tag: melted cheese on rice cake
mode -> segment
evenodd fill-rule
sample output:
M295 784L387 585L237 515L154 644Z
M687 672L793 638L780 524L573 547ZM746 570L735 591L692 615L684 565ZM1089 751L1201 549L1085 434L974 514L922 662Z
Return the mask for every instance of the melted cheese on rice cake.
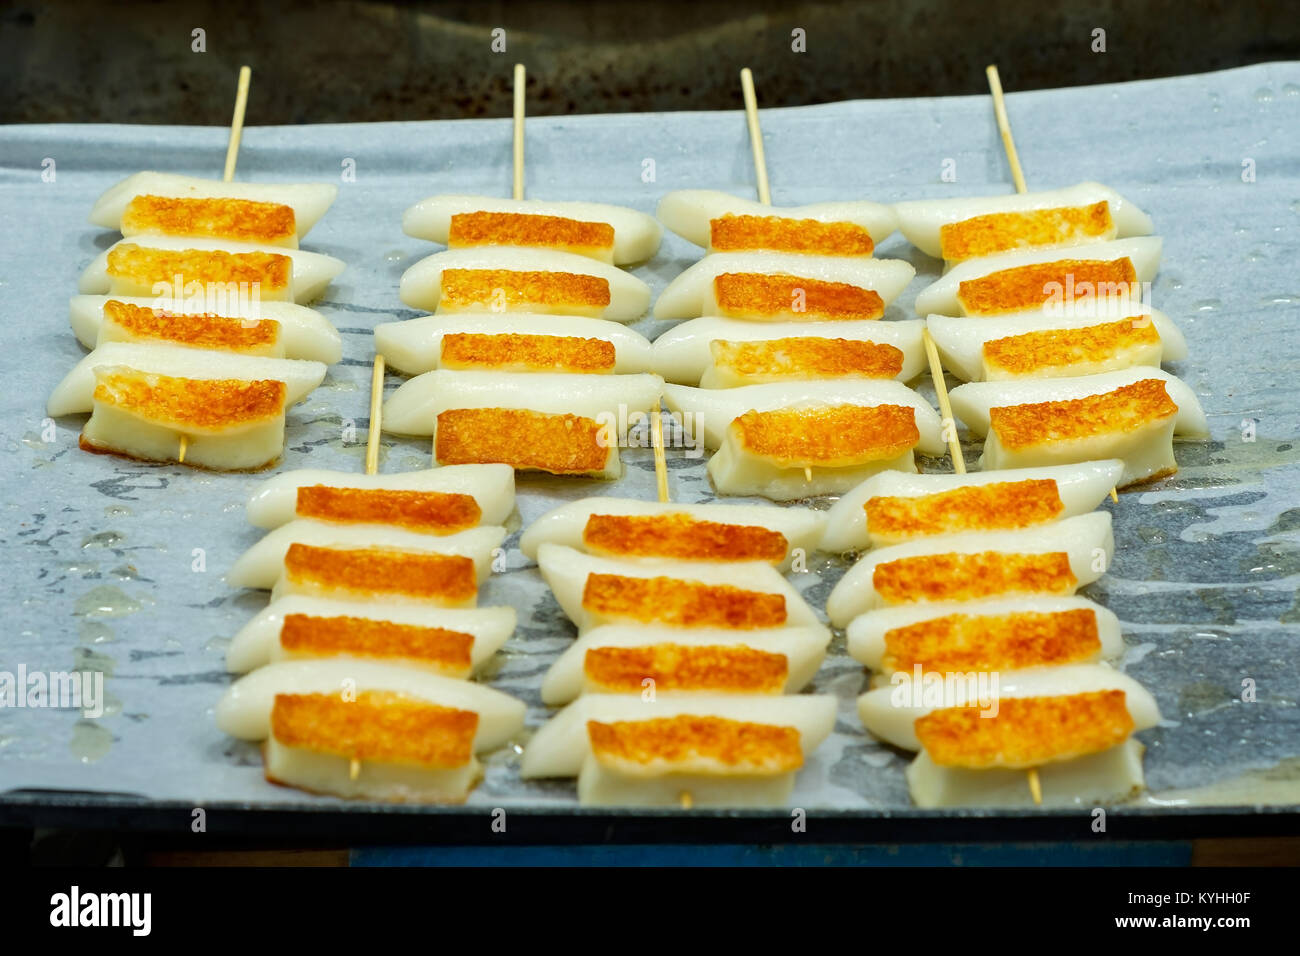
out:
M596 317L627 322L643 317L650 303L650 289L640 279L615 267L584 256L554 250L488 246L452 250L428 256L407 269L401 278L400 294L403 302L413 307L444 313L478 312L483 313L524 312Z
M156 308L137 306L110 299L104 303L99 334L99 342L165 343L187 347L280 358L286 356L279 323L271 319L249 319L225 317L214 314L182 314Z
M903 260L842 258L769 252L744 252L709 254L676 277L655 301L654 316L661 319L685 319L715 315L759 321L870 320L882 318L885 308L900 294L915 274L914 268Z
M922 672L954 673L1005 671L1116 659L1126 650L1116 614L1080 596L1035 596L935 604L907 605L870 610L854 618L847 627L847 651L876 674L873 684L883 683L895 673L913 674L918 666Z
M487 244L557 248L621 265L646 261L654 255L660 244L663 229L653 217L627 207L582 201L521 200L469 195L439 195L427 198L404 211L403 230L407 235L445 244L453 248Z
M414 375L440 368L491 368L527 370L634 373L651 371L652 345L645 337L619 323L586 317L521 313L466 313L410 319L375 326L375 348L395 370ZM555 361L572 355L599 357L599 362L585 361L578 368L567 368ZM516 357L507 346L512 335L524 339L524 354ZM553 339L558 345L555 355L541 351ZM452 343L448 356L445 344L450 336ZM548 360L543 363L532 359L543 356Z
M263 321L277 325L279 343L272 352L275 356L317 361L328 365L339 361L342 354L341 336L331 323L318 312L295 303L283 302L260 302L254 309L250 303L227 299L208 302L202 296L192 299L144 296L80 295L71 297L69 313L71 327L81 343L90 350L110 341L169 341L173 344L193 344L166 336L170 323L160 323L152 329L152 339L140 336L149 329L105 321L109 313L124 309L143 310L180 317L197 316L219 316L227 320L243 324Z
M133 200L143 196L188 200L231 200L287 206L292 209L295 232L298 237L304 236L325 213L337 195L338 186L328 183L289 184L229 182L172 174L145 171L131 175L106 190L94 204L89 221L103 228L121 230L123 217Z
M286 551L282 573L272 589L271 601L294 595L331 599L426 605L440 607L474 607L477 600L478 577L474 559L466 555L438 553L433 551L369 547L350 547L334 548L293 542Z
M909 474L899 471L881 472L839 497L827 514L826 533L820 545L822 550L838 553L892 545L914 538L971 531L1013 530L1094 511L1120 478L1124 462L1116 459L1066 465L957 474ZM1019 502L1020 492L1028 492L1032 500Z
M709 344L712 362L699 382L703 388L724 388L796 379L900 379L905 355L901 350L891 345L858 340L803 335L764 341L713 340Z
M566 648L544 676L541 689L542 701L551 706L564 705L584 693L642 693L647 690L646 680L652 680L655 693L797 693L811 681L824 658L831 634L822 627L787 627L748 632L714 628L688 630L635 624L600 626L587 631Z
M420 670L353 658L330 658L270 664L235 682L217 706L217 724L224 732L246 740L262 741L268 780L335 796L407 802L462 802L483 771L474 754L498 747L523 728L524 703L486 687Z
M992 468L1050 465L1107 457L1120 458L1126 463L1117 488L1153 481L1177 471L1172 445L1174 437L1208 438L1208 424L1195 394L1182 382L1159 369L1137 368L1086 377L1003 383L972 383L955 388L950 395L953 409L975 434L987 434L980 466Z
M929 256L954 262L1032 247L1065 247L1097 241L1150 235L1154 230L1150 217L1114 190L1092 181L1062 189L999 196L910 201L893 204L903 236Z
M749 410L732 421L719 451L709 462L707 471L720 494L760 495L781 501L846 491L872 474L889 469L915 471L913 451L920 440L914 408L904 405L806 405L763 412Z
M1110 513L1094 512L1019 531L976 532L920 539L869 552L847 571L828 597L826 608L832 624L843 628L857 615L877 607L904 604L960 601L1030 594L1072 595L1077 588L1095 581L1109 567L1114 548Z
M1046 309L1000 316L960 317L931 315L926 322L945 367L965 381L1001 380L1024 377L1057 377L1090 375L1140 365L1157 367L1162 363L1187 358L1187 347L1181 332L1165 314L1153 309L1123 309L1119 315L1102 308L1099 314L1062 318Z
M121 218L121 231L124 237L165 235L231 239L239 241L297 248L298 236L293 208L282 204L230 198L180 198L141 194L129 200Z
M227 574L227 582L231 587L272 588L280 578L288 551L295 545L309 545L316 548L373 548L463 556L472 560L477 582L482 583L491 573L492 552L505 540L506 532L502 527L476 527L452 533L428 528L408 528L372 520L349 522L315 518L297 518L272 530L240 556Z
M1153 281L1160 262L1162 241L1159 237L1149 236L1075 246L1065 249L1032 250L987 257L959 264L918 294L915 306L918 315L996 315L1048 308L1059 310L1059 314L1098 308L1141 308L1144 296L1141 284Z
M540 571L564 613L576 624L580 632L602 624L651 624L674 628L717 628L744 631L792 626L821 626L813 610L781 574L765 563L700 561L667 566L657 563L592 556L558 544L541 543L536 551Z
M541 515L523 533L518 546L526 557L535 559L539 545L552 542L603 556L651 561L762 560L786 570L796 549L806 556L815 550L825 527L824 514L809 509L743 505L666 503L607 497L593 497L567 503Z
M688 413L698 424L707 448L718 449L723 445L732 422L749 411L769 412L815 405L826 406L854 405L863 407L896 406L912 408L919 437L916 447L921 454L942 455L946 449L937 412L916 392L897 381L877 380L852 380L848 381L793 381L724 389L707 389L667 384L663 389L664 404L672 411L681 414Z
M255 282L259 301L292 301L305 304L319 297L346 266L341 260L327 255L290 248L197 237L139 236L121 240L96 257L83 271L78 284L78 293L141 296L175 296L192 297L196 282L203 293L215 295L217 289L225 290L228 298L251 298Z
M660 200L656 215L670 230L710 252L739 249L764 249L783 252L851 256L867 255L896 229L896 217L890 206L867 201L837 201L790 207L773 206L714 190L679 190L668 193Z
M479 513L479 523L486 525L504 525L515 506L514 471L505 465L472 465L435 468L393 474L367 475L318 469L302 469L280 473L266 480L250 498L247 507L247 516L250 523L261 528L275 528L297 517L307 516L298 508L302 489L313 489L312 494L324 494L323 488L353 493L380 492L377 502L385 499L382 493L411 492L436 496L427 500L434 503L451 499L468 508L464 498L471 498ZM309 500L308 511L314 510Z
M476 672L486 665L514 632L517 614L511 607L449 608L330 599L295 595L276 600L264 608L236 633L226 651L227 670L241 674L277 661L313 657L362 656L369 659L397 661L405 666L422 667L444 673L463 636L468 638L468 670ZM403 650L425 651L419 656L402 657ZM449 632L445 641L440 633L422 634L413 632Z
M653 370L669 382L707 387L731 387L775 380L777 376L807 378L808 373L783 357L780 363L772 361L776 356L761 352L740 375L734 363L719 369L712 350L715 343L724 342L732 348L748 345L759 345L808 336L821 350L829 341L896 349L901 353L901 365L894 377L901 382L910 381L926 369L922 341L923 322L917 319L882 322L871 320L846 320L837 322L824 336L809 336L809 326L803 322L756 322L718 317L702 317L678 324L657 337L653 344Z
M94 399L95 369L105 366L124 366L140 372L178 378L213 380L217 379L251 381L274 380L285 383L285 406L289 407L304 399L323 379L326 367L318 362L261 357L150 343L111 342L97 348L81 359L54 389L47 403L47 414L53 417L91 412Z
M179 461L182 436L186 441L185 465L224 471L261 469L273 463L283 452L286 384L278 380L189 379L142 372L123 366L99 366L94 369L93 411L80 436L79 446L85 451L115 454L146 461Z

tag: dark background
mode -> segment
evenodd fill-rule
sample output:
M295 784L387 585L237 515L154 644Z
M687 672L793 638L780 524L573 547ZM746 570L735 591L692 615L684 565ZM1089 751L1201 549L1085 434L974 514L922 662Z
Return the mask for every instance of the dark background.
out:
M985 93L984 65L997 61L1007 91L1127 80L1208 71L1263 61L1300 58L1300 4L1293 2L1216 2L1212 0L1137 0L1075 3L1050 0L951 3L940 0L885 0L812 2L760 0L671 0L400 3L334 0L275 3L97 2L5 3L0 10L0 122L111 122L227 125L237 69L245 61L255 68L247 122L253 125L496 116L509 115L511 66L517 59L529 66L529 114L735 108L739 104L738 69L754 68L763 106L800 105L843 99ZM507 52L491 52L491 30L507 30ZM806 30L807 53L791 52L791 30ZM191 30L205 29L207 52L191 52ZM1107 53L1092 53L1092 30L1105 29Z

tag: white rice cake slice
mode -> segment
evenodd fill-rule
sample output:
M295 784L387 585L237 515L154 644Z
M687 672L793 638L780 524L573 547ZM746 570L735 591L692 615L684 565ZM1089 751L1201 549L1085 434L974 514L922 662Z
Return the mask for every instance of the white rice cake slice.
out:
M563 652L543 677L541 689L542 701L551 707L566 704L584 693L618 693L643 694L652 688L654 693L716 693L749 694L797 693L811 681L825 656L830 634L825 628L786 627L746 631L713 628L690 630L640 625L605 625L586 631Z
M338 189L337 185L326 183L291 184L231 182L149 171L144 171L129 176L108 189L95 202L89 218L90 222L103 228L120 230L122 216L131 200L140 196L155 196L184 199L202 199L225 198L286 205L293 208L297 237L305 236L326 212L336 197Z
M712 221L728 217L756 217L796 227L803 220L811 220L820 224L840 224L856 226L868 234L872 244L877 245L895 231L898 219L889 205L866 201L836 201L798 206L773 206L714 190L678 190L669 193L660 200L656 215L670 230L712 253ZM794 251L787 246L783 251Z
M435 642L430 653L417 656L406 653L413 647L424 647L431 642L414 643L411 635L395 635L392 642L386 642L386 628L441 630L468 637L468 673L480 671L511 637L516 625L516 612L512 607L442 608L397 605L385 606L363 601L335 600L295 595L270 603L238 631L227 648L226 663L229 671L241 674L279 661L309 658L360 657L431 670L451 676L468 676L457 672L457 663L451 655L441 656L431 652L440 648ZM342 628L348 624L359 625L353 638ZM313 635L318 628L326 632ZM365 634L367 624L373 631Z
M403 214L402 229L408 235L459 248L475 245L545 246L559 248L620 265L643 262L654 256L662 239L662 227L653 217L628 207L584 201L555 201L444 194L429 197L408 208ZM529 242L529 237L541 235L543 242ZM589 228L598 224L608 228L599 230Z
M602 556L660 562L711 560L764 560L786 571L796 550L806 557L816 549L825 528L825 514L806 508L782 508L754 505L664 503L611 497L589 497L564 504L538 517L524 532L518 545L525 556L535 560L540 544L555 543Z
M140 296L79 295L70 299L70 324L80 343L91 350L109 341L142 341L137 337L131 337L112 327L106 332L104 328L105 307L111 301L138 308L145 308L184 315L214 314L234 319L268 320L279 324L280 357L317 361L329 365L340 361L342 353L341 336L332 324L319 312L291 302L263 302L254 310L247 307L250 303L206 303L202 296L193 299Z
M898 471L883 472L870 478L839 498L827 513L826 534L819 547L827 552L838 553L892 545L912 538L979 530L1011 530L1094 511L1122 476L1124 462L1115 459L1046 467L986 471L964 474L909 474ZM870 526L869 510L880 519L875 529ZM1033 507L1026 507L1024 495L1031 495Z
M833 626L844 627L857 615L878 607L902 604L956 601L1029 594L1068 595L1099 578L1110 565L1114 550L1110 513L1095 512L1020 531L977 532L921 539L868 552L843 575L828 597L826 609Z
M526 312L586 316L627 322L643 317L650 304L650 289L642 280L614 266L581 255L545 249L488 246L444 251L420 260L405 271L400 282L401 301L412 307L440 313L483 312Z
M685 270L666 287L654 304L655 319L684 319L717 315L761 321L791 321L823 319L833 323L843 320L878 319L914 277L915 269L905 260L831 257L768 252L712 253Z
M813 610L787 580L771 566L760 562L694 562L673 567L593 556L562 545L545 543L538 546L537 557L540 572L565 614L582 632L603 624L627 624L656 625L673 628L722 628L739 631L792 626L824 627Z
M565 357L573 348L546 357L548 364L539 370L635 373L651 371L653 347L647 338L619 323L589 317L522 313L463 313L425 317L381 324L375 327L375 348L393 369L413 376L439 368L461 369L490 368L489 360L475 355L471 347L475 344L499 345L499 350L511 341L501 337L523 337L522 344L543 353L549 340L558 345L575 346L599 341L599 353L587 367L566 369ZM512 365L507 367L495 366L504 371L537 371L536 366ZM444 355L444 342L452 335L453 350L450 356ZM483 344L483 336L497 337Z
M266 480L250 498L247 507L248 521L255 526L270 529L289 522L299 515L300 489L326 488L365 491L409 491L441 495L473 497L480 511L480 523L487 525L503 525L514 509L515 497L514 471L504 464L447 466L393 474L367 475L321 469L301 469L280 473Z
M953 260L957 253L953 241L972 228L981 229L984 242L1014 241L1018 246L1068 246L1100 240L1146 236L1154 231L1153 223L1145 213L1114 190L1096 182L1084 182L1064 189L984 197L906 201L894 204L899 228L907 240L931 257ZM1054 222L1048 216L1018 221L1018 215L1062 211L1080 211L1104 202L1107 206L1108 227L1101 236L1086 228L1069 228L1071 216ZM967 228L955 235L950 232L950 248L947 255L943 248L944 227L967 223ZM987 216L978 223L970 221Z

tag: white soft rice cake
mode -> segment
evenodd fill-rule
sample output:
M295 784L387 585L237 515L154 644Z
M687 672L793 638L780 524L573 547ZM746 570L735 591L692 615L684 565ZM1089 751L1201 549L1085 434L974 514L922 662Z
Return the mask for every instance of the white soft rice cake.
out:
M1073 186L1059 189L998 196L906 201L894 204L893 208L898 220L898 228L909 241L928 255L937 258L941 257L940 230L942 226L996 213L1025 212L1092 205L1106 200L1116 231L1116 239L1150 235L1154 230L1152 221L1145 213L1114 190L1096 182L1085 182Z
M400 281L400 298L409 306L433 312L496 312L515 311L588 316L626 322L638 319L644 315L650 304L650 289L642 280L614 266L577 254L543 249L484 246L444 251L425 257L407 269ZM604 306L567 300L548 303L532 303L516 308L493 308L493 303L460 304L443 302L442 275L448 269L479 271L538 272L559 276L570 275L593 277L608 283L609 303Z
M337 363L342 357L341 337L333 325L317 311L295 303L271 301L260 303L256 309L247 308L248 303L206 303L200 296L193 299L176 299L164 297L90 295L77 294L70 299L70 324L79 341L87 348L93 349L105 343L101 332L104 321L104 304L111 299L131 305L181 314L217 314L235 318L272 320L279 324L285 357L321 362L327 365Z
M921 316L932 314L955 315L966 314L958 297L961 282L982 278L993 273L1027 266L1066 261L1111 261L1127 258L1133 265L1138 284L1154 281L1161 257L1162 240L1154 235L1135 238L1093 243L1065 248L1034 249L975 259L957 265L919 293L915 302L916 313ZM1140 307L1141 296L1129 296L1125 304ZM1070 304L1063 302L1061 308L1068 308Z
M1038 556L1065 555L1074 583L1058 593L1072 594L1076 589L1097 580L1110 564L1115 549L1109 512L1095 512L1020 531L978 532L920 539L868 552L844 574L827 599L826 610L833 626L844 627L857 615L889 603L877 590L873 580L879 566L906 559L938 555L975 555L987 553ZM911 600L893 603L921 603L928 598L913 595ZM1011 593L1026 593L1018 586Z
M515 506L514 471L509 466L497 464L446 466L392 474L368 475L320 469L300 469L278 473L265 481L250 497L246 511L249 522L257 527L272 529L293 520L296 515L299 488L318 486L347 489L409 491L471 495L481 510L481 523L485 525L504 525Z
M535 560L539 545L546 543L560 544L579 550L588 550L584 543L584 533L592 516L613 516L649 519L685 517L695 522L759 528L782 535L786 544L785 554L775 563L783 570L788 569L794 551L801 550L805 558L816 549L825 528L825 514L811 509L794 507L782 508L760 505L692 504L666 503L609 497L590 497L563 504L538 517L524 532L519 541L519 548L526 557ZM635 553L630 549L620 557L652 562L669 562L699 560L688 556L664 557Z
M476 673L486 665L510 637L516 627L516 612L512 607L442 608L395 604L383 606L373 602L328 599L301 595L291 595L271 603L261 610L236 633L227 648L226 665L232 673L244 673L280 661L294 659L298 656L281 646L281 633L285 618L293 614L319 618L352 618L425 628L442 628L471 635L474 639L471 648L471 670Z
M866 201L836 201L798 206L773 206L719 191L690 189L670 192L660 200L655 214L670 230L697 245L709 249L711 240L711 220L726 216L751 216L792 220L809 219L824 223L850 223L865 229L876 246L897 229L897 217L889 205Z
M655 302L654 317L661 319L686 319L718 314L714 288L714 279L721 274L750 274L775 275L844 284L877 292L886 308L903 291L915 274L915 269L906 261L889 259L832 257L768 252L710 253L677 276L663 291ZM832 332L838 320L827 320L825 331Z
M666 579L677 584L724 587L769 598L776 595L783 599L784 617L771 625L741 626L735 630L749 630L764 626L798 626L823 627L816 614L784 576L769 565L759 562L691 562L668 567L642 562L596 557L559 544L541 543L536 552L541 574L564 612L581 632L603 624L628 624L631 617L643 624L664 623L644 616L615 614L584 606L584 592L590 575L596 574L635 579ZM682 629L716 626L708 622L684 622ZM678 595L685 593L683 587L678 586ZM656 613L666 610L656 606Z
M1118 370L1131 365L1159 366L1163 362L1182 361L1188 354L1185 338L1175 324L1160 310L1137 308L1116 316L1096 315L1059 317L1047 309L994 316L928 316L927 325L945 368L966 382L1009 378L1011 375L989 365L985 357L985 346L988 342L1046 331L1084 330L1130 318L1140 324L1147 315L1159 340L1156 346L1068 365L1057 365L1050 368L1038 367L1024 374L1029 377L1059 377L1080 376Z
M287 550L295 543L328 548L356 548L371 547L461 555L473 559L479 583L484 582L490 574L494 550L500 547L506 536L505 528L497 526L484 526L445 535L422 533L384 524L344 523L304 518L297 518L273 529L238 558L225 577L230 587L270 589L280 579Z
M468 195L441 194L424 199L404 211L402 222L403 231L408 235L444 244L448 243L452 216L459 214L483 212L562 218L582 222L605 223L614 230L613 263L623 265L643 262L653 257L660 244L663 229L653 217L633 209L610 204L581 201L520 200L505 198Z
M687 630L660 626L634 625L604 625L586 631L564 650L548 670L542 680L541 693L543 702L552 707L566 704L584 693L603 692L593 687L586 667L588 650L609 648L649 648L659 645L674 645L687 648L746 648L786 657L786 678L783 687L773 692L798 693L811 681L824 658L830 635L826 629L819 627L785 627L744 631L709 628ZM671 691L675 693L706 692L693 688ZM641 694L646 688L637 685L634 693ZM656 693L664 693L667 689L656 687Z
M379 324L375 328L375 351L384 355L388 366L406 374L417 375L440 367L443 336L448 334L519 335L596 339L613 344L615 352L614 372L625 374L652 371L652 345L646 338L620 323L587 317L525 313L454 313Z
M912 498L946 493L957 489L1027 481L1053 481L1063 508L1062 518L1083 514L1094 510L1116 484L1123 471L1123 462L1117 458L1048 467L994 470L963 474L910 474L899 471L886 471L868 479L840 497L827 512L826 533L820 544L822 550L832 553L841 553L896 543L871 536L865 504L873 497L894 498Z
M338 190L337 185L326 183L291 184L231 182L149 171L143 171L127 177L108 189L96 200L89 218L90 222L103 228L120 230L122 216L133 197L148 195L184 199L230 198L290 206L294 211L297 234L299 238L305 235L326 212L336 197Z

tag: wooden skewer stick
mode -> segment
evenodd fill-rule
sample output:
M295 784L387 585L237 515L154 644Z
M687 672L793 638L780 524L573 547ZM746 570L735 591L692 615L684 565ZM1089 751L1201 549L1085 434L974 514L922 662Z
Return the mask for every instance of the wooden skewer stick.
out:
M223 175L223 182L232 182L235 171L238 153L241 144L248 94L251 78L251 68L244 64L239 73L236 98L229 135ZM179 439L178 462L184 464L188 448L189 440L187 435L182 434Z
M1013 139L1005 106L1005 100L998 70L996 64L991 64L985 69L994 104L995 116L1017 193L1024 194L1027 190L1026 183ZM1109 493L1112 501L1117 504L1119 499L1116 490L1113 486Z
M1037 805L1042 805L1042 799L1041 782L1037 768L1030 768L1027 772L1029 785L1034 804Z
M947 435L950 456L954 472L958 474L965 474L967 470L964 459L964 454L956 432L955 420L951 407L943 371L937 348L927 328L922 328L923 341L933 382L941 412L943 429Z
M367 475L378 474L378 459L380 444L382 405L384 380L386 362L383 354L376 353L373 363L365 469Z
M764 205L771 205L771 195L762 136L758 113L756 94L751 70L747 67L741 70L740 76L747 123L755 170L756 186L760 202ZM806 482L811 483L813 478L811 466L805 466L803 470Z
M663 435L662 412L660 401L656 400L652 413L652 436L657 484L658 500L665 503L671 500L669 488Z
M513 112L513 199L522 200L525 194L524 176L525 156L524 129L526 70L522 62L514 65Z

